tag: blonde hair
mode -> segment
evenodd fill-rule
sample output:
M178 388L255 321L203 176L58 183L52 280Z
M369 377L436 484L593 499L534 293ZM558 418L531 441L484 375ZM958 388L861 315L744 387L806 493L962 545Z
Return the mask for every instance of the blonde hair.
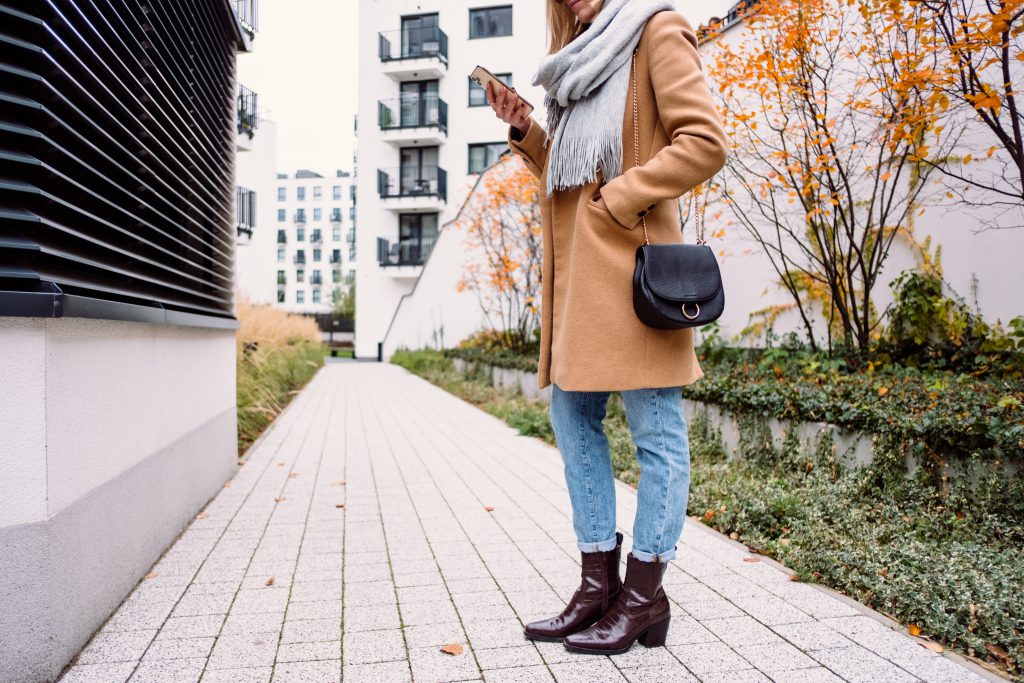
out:
M582 32L583 26L577 19L576 15L569 9L564 0L547 0L547 7L549 38L549 54L556 53L568 44ZM589 0L595 13L599 12L603 5L603 0Z

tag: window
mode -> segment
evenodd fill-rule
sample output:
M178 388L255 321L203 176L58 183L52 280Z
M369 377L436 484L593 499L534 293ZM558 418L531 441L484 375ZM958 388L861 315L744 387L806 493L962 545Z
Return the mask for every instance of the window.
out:
M311 232L310 241L313 243L317 243L322 242L322 234L320 228L314 228Z
M496 143L490 143L470 144L469 148L468 173L479 173L495 162L501 154L508 149L506 142L498 142Z
M315 223L322 220L322 208L313 208L313 219Z
M332 240L336 242L342 240L341 233L341 226L333 226L332 229Z
M305 200L305 187L298 187L297 190L297 198L300 202Z
M322 275L320 269L314 269L311 274L310 280L311 284L322 284Z
M341 269L337 267L332 270L332 283L339 283L341 280Z
M470 9L469 14L470 21L469 34L469 39L512 36L512 5L475 9Z
M321 303L321 289L314 289L312 292L312 303Z
M305 283L305 269L298 269L296 272L296 283Z
M302 248L296 251L294 262L297 264L305 264L306 261L305 256L305 252Z
M320 262L322 255L322 250L318 248L313 248L313 262Z
M322 199L322 186L313 186L313 200L316 201Z
M286 209L277 209L277 218L278 222L286 222Z
M330 259L330 263L341 263L341 249L332 249Z
M287 198L287 194L286 187L277 187L277 195L278 201L285 201Z
M286 271L282 270L277 270L277 285L286 285Z
M286 259L286 250L280 247L277 251L277 262L284 262Z
M401 23L401 54L403 58L413 58L439 54L441 50L438 13L431 14L403 17Z
M305 241L305 229L302 227L298 227L296 233L297 231L296 241Z
M286 293L284 289L280 289L277 293L277 303L286 303Z
M296 303L301 304L305 303L305 291L300 289L296 291Z
M332 187L332 200L342 200L342 188L339 184Z
M354 207L350 207L349 209L349 213L350 221L355 221L356 215L356 208Z
M285 229L279 229L277 232L277 244L283 244L287 243L287 238Z
M469 78L469 99L468 106L472 107L483 106L489 106L486 99L486 91L477 84L473 79ZM510 86L513 86L511 73L498 73L494 75Z

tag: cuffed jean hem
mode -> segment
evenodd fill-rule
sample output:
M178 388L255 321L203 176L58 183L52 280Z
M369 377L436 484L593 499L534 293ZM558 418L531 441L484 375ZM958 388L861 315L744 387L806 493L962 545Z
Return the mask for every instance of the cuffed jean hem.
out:
M668 562L676 557L676 548L674 547L671 549L662 553L651 553L632 548L631 553L633 557L641 561L648 562Z
M617 543L617 539L614 535L611 539L598 542L586 543L582 542L578 542L577 545L580 552L588 553L595 552L606 552L615 549Z

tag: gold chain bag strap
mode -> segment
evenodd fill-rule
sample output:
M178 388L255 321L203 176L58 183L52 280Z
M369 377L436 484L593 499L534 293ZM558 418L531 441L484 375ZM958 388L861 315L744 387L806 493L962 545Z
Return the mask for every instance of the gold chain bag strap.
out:
M651 244L645 215L641 216L644 238L636 253L636 263L633 279L633 297L634 311L643 323L653 328L669 330L702 326L717 320L724 310L724 293L719 266L712 250L705 242L704 227L705 203L702 198L702 183L691 190L689 211L695 218L697 244L673 243ZM631 69L634 146L634 166L640 167L639 140L639 116L636 70L637 51L633 51Z

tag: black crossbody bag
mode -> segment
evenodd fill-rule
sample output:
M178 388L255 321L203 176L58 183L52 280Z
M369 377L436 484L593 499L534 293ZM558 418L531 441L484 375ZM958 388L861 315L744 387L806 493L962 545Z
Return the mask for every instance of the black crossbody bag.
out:
M636 250L636 263L633 279L633 303L636 314L643 323L653 328L671 330L702 326L717 320L724 311L724 293L720 270L713 251L706 243L704 237L703 205L699 198L701 186L692 190L691 199L698 197L694 202L697 244L674 243L651 244L648 237L646 217L642 217L644 236L644 243ZM634 164L639 167L639 132L636 75L636 51L632 60L634 144Z

